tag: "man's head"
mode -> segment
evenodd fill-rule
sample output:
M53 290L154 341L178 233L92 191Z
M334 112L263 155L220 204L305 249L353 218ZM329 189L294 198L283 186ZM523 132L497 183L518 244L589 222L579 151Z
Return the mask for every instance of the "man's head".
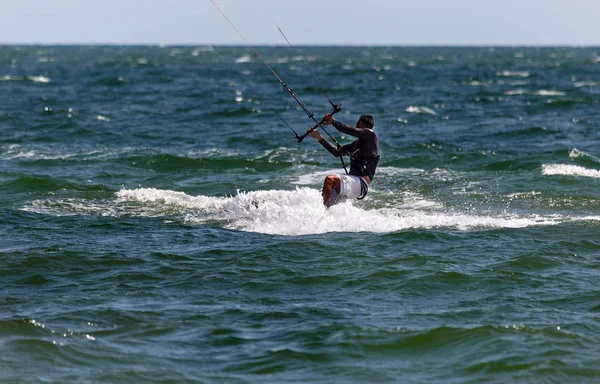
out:
M357 122L357 127L360 128L368 128L372 129L374 125L374 118L370 115L361 115L358 121Z

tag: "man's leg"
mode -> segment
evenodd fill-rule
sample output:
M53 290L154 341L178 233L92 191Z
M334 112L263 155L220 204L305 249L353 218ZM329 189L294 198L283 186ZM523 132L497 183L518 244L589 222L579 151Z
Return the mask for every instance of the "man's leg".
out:
M323 202L326 206L330 198L332 193L332 189L336 189L335 190L339 196L340 190L340 181L339 176L335 175L329 175L325 178L322 191Z

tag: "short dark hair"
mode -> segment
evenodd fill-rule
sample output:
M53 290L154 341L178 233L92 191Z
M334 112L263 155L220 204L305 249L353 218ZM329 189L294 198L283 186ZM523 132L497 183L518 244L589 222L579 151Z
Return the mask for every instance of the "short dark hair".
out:
M369 128L373 128L374 124L374 118L371 116L373 115L361 115L359 119L359 121Z

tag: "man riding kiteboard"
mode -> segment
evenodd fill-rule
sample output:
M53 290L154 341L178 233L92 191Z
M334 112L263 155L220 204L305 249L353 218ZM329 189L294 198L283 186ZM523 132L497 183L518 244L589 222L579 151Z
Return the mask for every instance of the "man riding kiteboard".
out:
M371 115L361 115L355 127L336 121L332 114L328 114L323 117L321 125L331 125L339 131L358 138L351 143L343 146L336 146L327 141L316 129L310 130L309 135L315 139L335 157L350 156L350 173L340 175L331 174L325 178L322 191L323 203L328 207L347 198L363 199L366 195L370 184L374 177L380 157L378 153L378 137L373 130L374 120Z

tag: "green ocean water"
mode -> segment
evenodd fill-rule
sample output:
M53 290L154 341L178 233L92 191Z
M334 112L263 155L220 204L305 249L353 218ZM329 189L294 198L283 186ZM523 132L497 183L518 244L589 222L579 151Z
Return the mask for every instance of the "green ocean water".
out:
M0 237L0 382L13 383L561 383L600 383L600 241L597 234L600 228L600 48L547 47L296 47L256 47L267 61L319 118L331 108L320 87L342 108L337 119L352 125L361 114L373 114L382 158L368 197L324 209L319 189L326 174L343 172L339 162L310 138L299 144L281 118L301 134L313 124L249 47L214 47L226 64L209 47L79 46L0 46ZM331 127L328 131L343 144L352 141Z

